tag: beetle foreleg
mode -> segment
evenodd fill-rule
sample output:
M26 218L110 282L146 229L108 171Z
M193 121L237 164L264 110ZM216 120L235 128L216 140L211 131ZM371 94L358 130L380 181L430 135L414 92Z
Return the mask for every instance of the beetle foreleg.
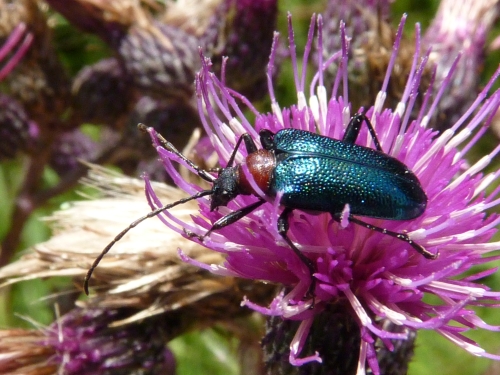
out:
M251 213L254 210L263 204L266 200L261 199L249 205L238 210L232 212L228 214L217 220L207 232L201 236L187 230L183 230L189 237L193 237L198 238L201 242L206 237L210 235L213 231L218 230L227 226L237 221Z
M428 259L436 259L439 253L434 254L425 249L424 247L411 240L409 236L403 233L395 232L382 228L373 225L360 220L352 216L349 216L349 221L358 225L364 226L365 228L379 232L390 236L406 242L414 249L423 256ZM338 221L338 218L335 217L335 215L332 215L333 218Z
M310 275L311 281L310 287L308 292L313 296L313 306L314 304L314 294L313 294L315 287L315 279L313 275L316 271L313 262L302 253L293 243L287 235L289 228L289 221L288 223L289 216L293 210L292 208L286 207L280 215L278 219L277 227L279 233L285 241L299 258L307 267L309 271Z
M248 154L249 154L253 153L257 151L257 147L254 142L253 140L248 133L245 133L240 136L230 157L227 164L227 168L232 166L237 152L240 146L242 141L244 141L246 150Z

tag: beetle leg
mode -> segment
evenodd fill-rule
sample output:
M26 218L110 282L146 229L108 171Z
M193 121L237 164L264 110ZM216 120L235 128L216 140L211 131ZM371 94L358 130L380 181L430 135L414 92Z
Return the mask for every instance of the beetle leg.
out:
M349 221L358 225L364 226L365 228L379 232L390 236L406 242L414 249L423 256L428 259L436 259L439 253L434 254L425 249L424 247L411 240L409 236L403 233L396 232L390 231L384 228L381 228L365 222L354 217L350 215L349 217ZM336 220L339 220L333 215L331 216Z
M188 230L183 230L189 237L193 237L197 238L202 241L206 237L210 235L214 231L223 228L237 221L251 213L254 210L263 204L266 200L261 199L249 205L238 210L232 212L224 216L216 221L212 226L206 233L202 235L198 235Z
M246 150L248 154L249 154L253 153L257 151L257 147L250 135L246 133L240 136L230 157L227 164L227 168L232 166L237 152L240 146L242 141L244 141Z
M376 135L376 133L370 121L364 114L360 113L356 113L351 119L347 127L342 141L347 143L354 144L356 141L360 131L363 120L366 124L369 132L371 136L377 151L383 152L379 141Z
M310 274L311 282L308 293L313 296L313 302L312 306L314 306L314 293L315 285L316 281L313 275L316 271L313 262L300 251L293 243L287 235L289 228L289 221L288 223L289 216L293 210L292 208L286 207L280 215L278 219L278 231L281 236L299 258L307 267Z

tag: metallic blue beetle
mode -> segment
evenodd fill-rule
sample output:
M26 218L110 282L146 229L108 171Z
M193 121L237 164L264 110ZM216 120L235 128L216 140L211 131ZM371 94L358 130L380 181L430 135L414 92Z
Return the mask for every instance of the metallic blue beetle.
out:
M260 138L263 149L258 149L249 134L243 134L238 141L226 167L217 169L218 178L201 169L183 155L170 143L159 136L164 146L193 168L201 178L213 184L211 188L157 209L137 220L115 237L95 261L85 277L84 290L88 295L88 281L103 256L131 229L144 220L182 203L205 196L211 196L211 210L224 206L239 195L255 195L259 200L217 220L207 232L201 236L186 231L188 235L202 239L212 232L235 222L266 202L254 190L242 170L242 164L233 165L236 154L243 141L248 154L245 163L258 187L272 198L281 192L280 203L285 207L278 220L278 231L285 241L308 268L314 285L312 276L315 271L312 261L299 250L288 237L288 217L294 209L331 213L333 220L340 221L346 205L349 205L349 221L375 231L383 233L406 242L426 258L434 260L437 256L411 240L406 234L395 232L366 223L354 216L360 216L392 220L410 220L422 215L426 208L427 197L417 177L400 161L384 153L368 118L363 114L355 114L350 122L341 141L306 131L294 129L284 129L275 134L268 130L260 130ZM363 121L365 122L376 149L355 145ZM139 124L140 130L149 131L144 125Z

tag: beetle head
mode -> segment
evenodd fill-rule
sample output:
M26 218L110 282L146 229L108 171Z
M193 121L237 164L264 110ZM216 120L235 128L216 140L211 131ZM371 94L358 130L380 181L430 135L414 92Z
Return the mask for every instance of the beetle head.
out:
M238 195L238 177L236 167L229 167L222 169L218 177L214 182L212 189L211 200L211 212L215 209L220 206L225 206L233 199Z

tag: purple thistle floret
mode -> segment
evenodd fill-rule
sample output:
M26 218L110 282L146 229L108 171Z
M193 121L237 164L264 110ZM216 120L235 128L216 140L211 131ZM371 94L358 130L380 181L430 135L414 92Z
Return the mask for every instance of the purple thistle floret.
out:
M22 59L30 47L33 40L33 34L27 31L27 27L25 23L21 23L15 27L5 42L0 48L0 62L4 63L0 70L0 81L2 81L15 67Z
M475 99L479 85L480 75L486 56L485 52L488 34L500 12L500 7L495 0L466 0L458 2L451 0L443 0L433 21L425 33L422 40L424 45L433 47L430 60L437 65L436 76L436 83L440 82L444 79L458 54L462 55L450 84L447 86L446 99L439 103L439 112L444 121L440 121L434 126L438 129L444 129L455 122Z
M359 325L361 340L358 374L365 373L366 362L375 375L380 373L375 351L375 343L378 338L391 350L391 340L406 340L408 330L388 331L383 324L384 319L411 330L432 329L472 354L499 360L500 356L487 353L480 346L462 334L477 327L497 332L500 328L486 324L476 314L472 307L488 305L498 307L500 293L491 291L477 280L496 272L496 267L474 272L470 268L497 260L498 256L484 257L500 248L500 242L489 242L500 221L500 215L485 212L500 205L499 188L488 194L485 190L500 176L500 170L485 174L481 173L500 150L500 145L471 167L464 159L468 151L483 135L500 105L500 90L488 95L491 86L500 73L500 68L462 117L450 128L440 134L426 127L452 78L456 62L439 87L430 87L415 118L411 117L421 77L431 52L414 56L414 62L403 96L395 109L383 109L386 91L402 35L405 16L399 27L386 78L374 105L364 111L375 127L383 150L409 167L419 179L428 197L427 210L419 217L409 222L362 218L371 224L393 231L407 233L411 239L439 256L436 260L425 259L406 242L347 222L337 223L326 213L315 215L296 210L290 220L289 236L296 245L316 266L314 301L309 290L311 283L308 269L284 242L277 229L277 219L283 208L279 206L280 193L273 199L261 194L268 202L235 223L211 233L203 242L204 246L227 255L224 265L202 264L180 253L184 260L214 273L267 281L287 286L266 309L246 300L242 304L264 314L302 321L290 345L290 363L297 365L313 361L321 362L321 352L301 359L300 354L315 316L340 299L348 302ZM304 129L341 140L352 113L364 110L350 107L347 83L348 39L341 24L342 49L325 61L318 53L322 69L315 74L306 93L306 68L313 41L316 19L312 20L303 60L303 69L298 68L293 31L289 17L289 42L298 100L297 105L281 109L276 99L271 79L276 48L272 49L268 70L268 84L272 110L268 113L260 113L243 97L229 88L211 72L210 61L205 58L196 79L196 86L200 117L223 166L225 166L240 136L247 132L259 144L258 130L267 129L273 132L286 128ZM255 202L256 197L240 195L225 207L211 213L209 198L199 198L200 213L190 222L183 222L166 212L159 218L170 228L186 237L186 230L202 235L222 216ZM190 195L203 189L183 180L171 161L188 166L178 157L160 146L156 136L151 133L160 157L175 183ZM323 71L331 64L339 64L339 69L332 89L323 86ZM162 205L146 178L146 193L152 209ZM356 144L373 147L371 138L363 126ZM322 16L317 18L317 41L322 51ZM254 124L245 118L240 101L256 116ZM240 147L235 163L243 163L246 151ZM432 303L423 300L425 295L434 295L440 302ZM420 51L420 34L417 24L416 51ZM252 181L248 169L244 166L245 175Z
M58 367L58 373L63 373L69 375L101 375L113 373L140 373L169 375L175 373L175 360L171 351L165 347L165 343L168 339L167 333L168 327L153 319L147 319L140 323L112 327L113 324L131 315L126 309L110 309L88 308L84 309L76 308L67 313L45 330L45 339L40 342L39 346L54 350L53 356L45 365L53 365Z

